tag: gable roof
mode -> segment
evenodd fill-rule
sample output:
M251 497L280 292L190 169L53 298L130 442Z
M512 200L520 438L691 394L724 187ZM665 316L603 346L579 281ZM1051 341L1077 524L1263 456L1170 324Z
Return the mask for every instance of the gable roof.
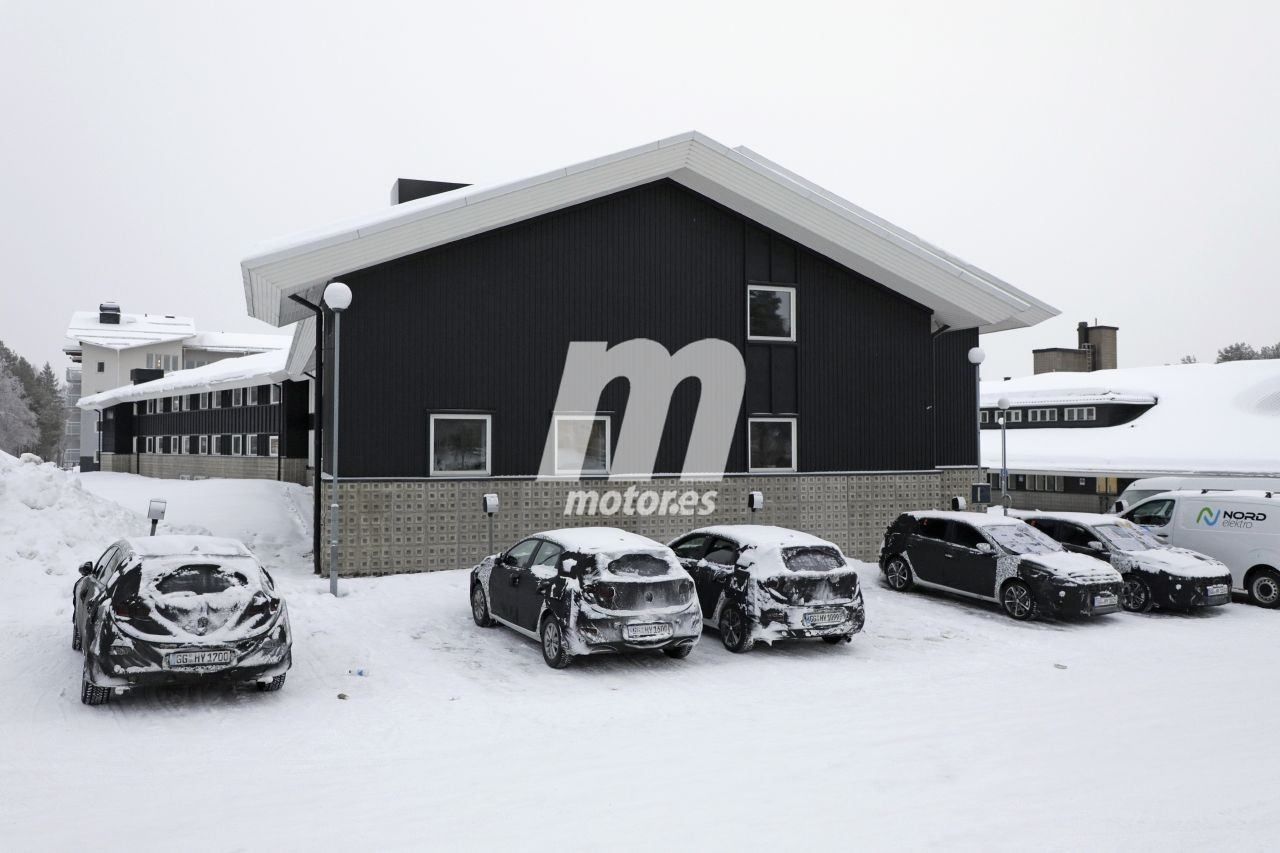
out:
M988 332L1034 325L1058 314L1058 310L744 148L731 149L699 133L690 132L510 183L471 186L426 197L265 244L241 262L249 315L279 326L305 318L307 309L288 298L297 293L318 304L324 285L338 276L664 178L671 179L932 309L939 324Z

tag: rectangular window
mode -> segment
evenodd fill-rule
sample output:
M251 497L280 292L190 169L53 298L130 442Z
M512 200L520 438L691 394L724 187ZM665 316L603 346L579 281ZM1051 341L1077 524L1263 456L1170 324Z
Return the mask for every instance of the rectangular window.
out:
M281 386L278 384L272 384L270 387L270 404L278 404L281 399Z
M268 438L268 456L273 457L278 457L279 453L279 437L275 435L270 435Z
M231 455L238 456L242 455L243 450L242 439L242 435L233 435L231 438Z
M986 410L982 410L980 413L980 424L987 424L989 421L989 412Z
M155 453L155 439L152 435L145 438L145 453Z
M210 394L206 392L199 395L199 408L202 410L206 410L210 408Z
M152 353L146 353L146 369L155 369L155 355Z
M237 388L232 391L232 407L238 407L243 404L243 389Z
M132 437L132 452L136 455L138 452L138 447L139 441L137 436Z
M245 390L247 396L246 405L258 405L259 401L259 390L258 386L252 386Z
M146 414L155 414L155 407L156 401L154 398L146 400Z
M436 415L430 415L429 436L431 451L430 475L435 476L441 475L456 476L489 476L491 472L490 456L491 438L491 415Z
M138 402L134 402L132 411L135 416L141 414L140 409L141 404Z
M783 471L796 471L796 418L749 418L748 423L748 469L752 472Z
M180 396L176 396L172 398L172 411L179 412L183 410L182 406L182 402L183 398Z
M609 416L583 415L554 415L555 443L555 470L557 474L608 474L611 462L611 422Z
M792 287L761 285L748 285L748 340L761 341L796 341L795 316L796 290Z
M222 392L218 391L216 392L212 392L210 396L210 407L216 409L221 407L221 400Z
M1011 409L1006 412L1006 419L1008 423L1020 423L1022 420L1022 411Z
M202 455L209 455L209 436L203 435L199 437L199 453Z
M258 436L255 434L246 435L246 447L247 445L246 455L253 456L258 455Z

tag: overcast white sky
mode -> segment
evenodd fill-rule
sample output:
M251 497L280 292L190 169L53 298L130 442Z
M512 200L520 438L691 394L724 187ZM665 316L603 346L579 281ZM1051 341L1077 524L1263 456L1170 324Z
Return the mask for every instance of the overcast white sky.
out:
M1061 308L1063 316L1030 330L984 336L988 377L1030 373L1032 347L1073 345L1077 319L1119 325L1121 365L1160 364L1190 353L1211 361L1217 348L1235 340L1280 342L1280 281L1268 256L1280 232L1280 3L745 3L512 4L10 2L0 2L0 253L0 338L32 359L64 366L62 335L71 312L117 298L126 310L191 314L203 329L267 330L245 316L239 262L258 242L387 205L391 181L400 176L474 183L520 177L691 129L753 149Z

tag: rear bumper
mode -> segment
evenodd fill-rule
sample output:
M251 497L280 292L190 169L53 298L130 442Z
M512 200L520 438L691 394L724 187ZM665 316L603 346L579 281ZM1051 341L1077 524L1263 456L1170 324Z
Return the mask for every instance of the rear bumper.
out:
M92 656L91 681L98 686L125 687L177 684L250 682L270 679L288 671L291 666L291 637L286 623L264 635L230 644L195 648L188 644L156 644L118 635L113 637L109 645ZM167 656L175 652L229 650L232 654L230 663L187 668L166 666Z
M766 642L777 639L798 639L834 636L851 636L861 631L865 624L865 608L860 597L855 603L847 605L827 605L765 609L760 612L755 632L755 637ZM807 615L837 609L844 611L844 619L839 623L817 627L805 624Z
M648 616L642 613L629 614L625 616L588 616L580 611L577 615L573 629L571 651L576 655L657 651L696 644L702 632L701 612L695 601L693 606L683 611ZM670 634L657 639L627 639L627 626L647 625L670 625Z

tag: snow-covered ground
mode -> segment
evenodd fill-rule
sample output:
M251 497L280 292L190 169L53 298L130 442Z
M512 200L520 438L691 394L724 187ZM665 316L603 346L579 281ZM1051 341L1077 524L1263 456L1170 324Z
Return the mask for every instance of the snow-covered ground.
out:
M731 656L710 632L685 662L657 656L580 660L564 672L546 668L536 645L506 630L475 628L468 611L465 572L343 581L347 596L334 600L309 570L305 491L275 483L236 481L173 482L110 474L65 475L0 463L0 679L0 845L6 849L545 849L570 850L711 849L1267 849L1280 831L1280 745L1271 722L1280 701L1276 664L1280 614L1238 604L1191 616L1117 614L1091 622L1018 624L986 606L926 595L892 593L865 567L868 628L848 646L798 642ZM294 668L280 694L207 689L144 690L93 709L79 703L80 656L70 649L69 593L77 560L91 558L116 528L142 525L110 501L140 510L150 496L168 496L172 522L245 538L267 562L288 598L295 633ZM2 543L31 530L35 551ZM34 490L53 505L35 509L22 499Z

